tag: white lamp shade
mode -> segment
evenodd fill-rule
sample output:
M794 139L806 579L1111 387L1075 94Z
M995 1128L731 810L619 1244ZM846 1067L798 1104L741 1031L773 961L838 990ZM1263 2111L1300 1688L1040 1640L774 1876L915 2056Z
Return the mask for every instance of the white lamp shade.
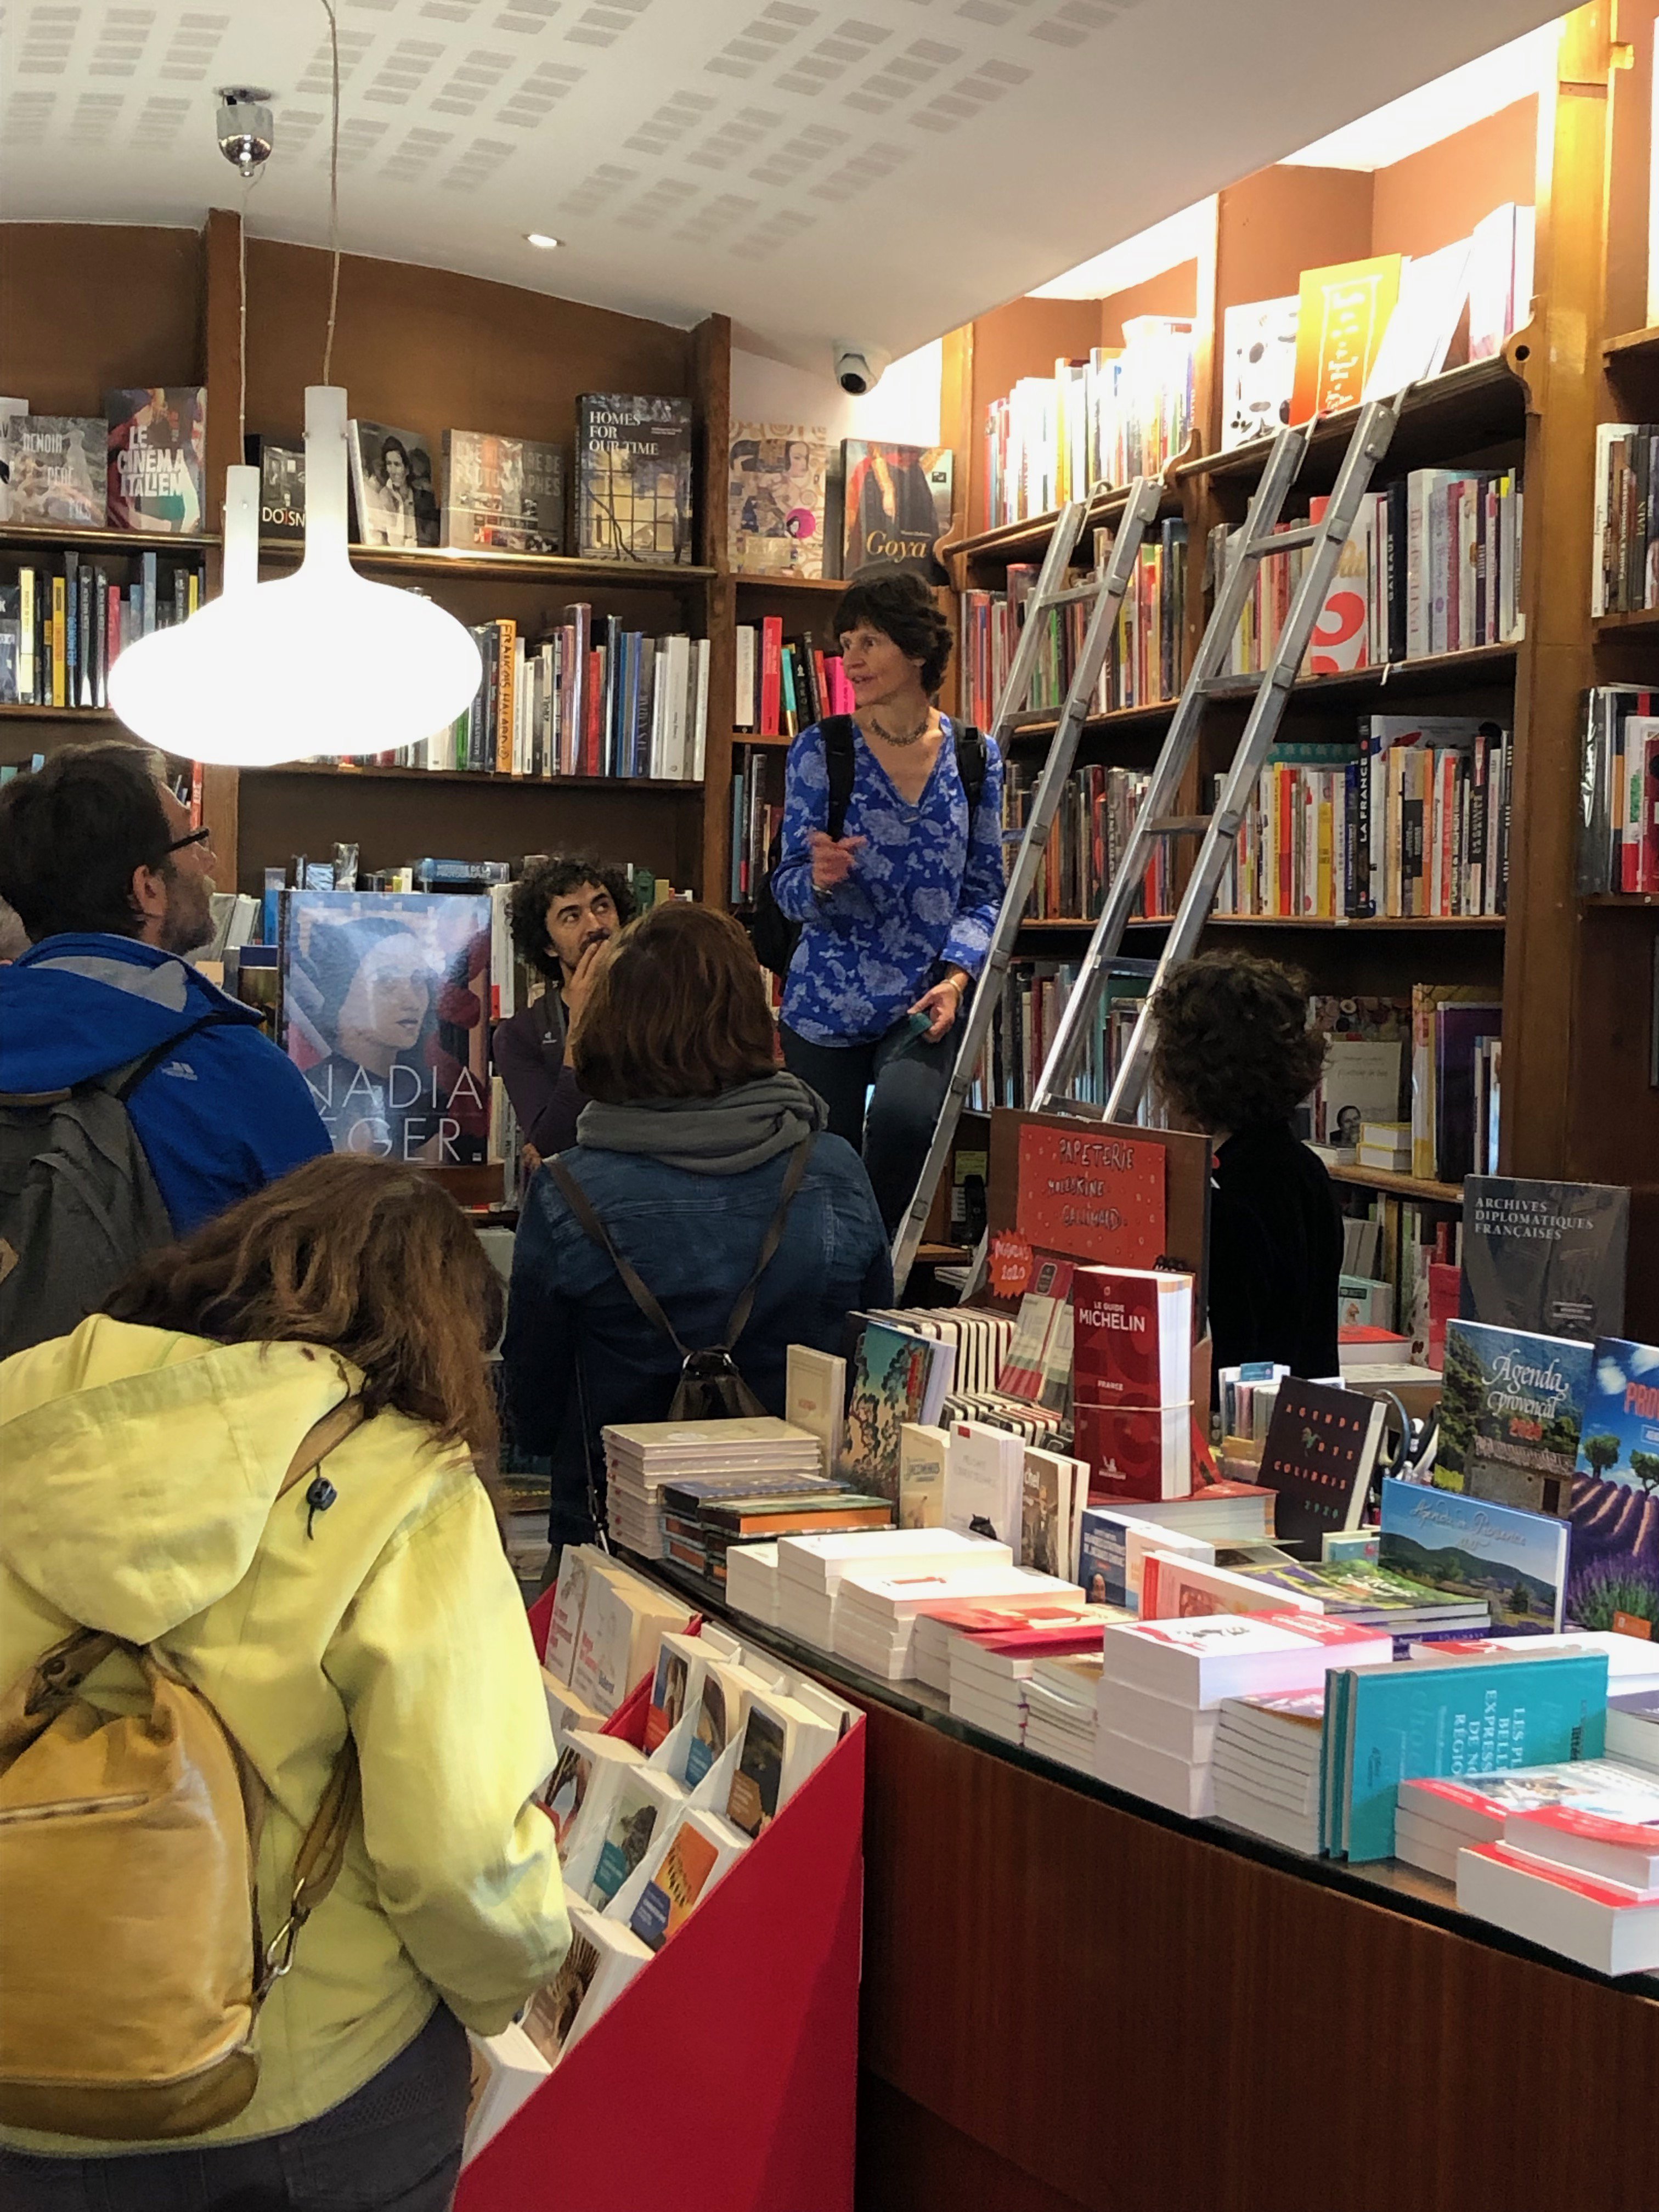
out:
M295 574L270 582L238 585L240 522L232 509L246 507L244 486L227 486L227 592L179 626L156 632L123 651L109 672L109 703L135 735L178 757L234 766L259 767L301 757L386 751L434 735L464 712L477 690L483 672L477 646L462 624L435 604L408 591L371 582L351 568L347 551L345 488L346 394L337 387L311 387L307 392L307 539L304 562Z

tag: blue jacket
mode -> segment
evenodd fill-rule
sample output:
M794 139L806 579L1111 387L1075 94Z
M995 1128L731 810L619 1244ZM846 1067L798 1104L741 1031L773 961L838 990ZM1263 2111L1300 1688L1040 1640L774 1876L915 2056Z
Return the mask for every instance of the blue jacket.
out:
M134 939L107 933L65 933L42 939L15 964L0 967L0 1092L39 1092L67 1088L179 1042L130 1093L128 1113L176 1232L179 1237L330 1147L327 1133L301 1073L261 1032L257 1013L216 988L185 961Z
M503 1359L514 1441L527 1454L553 1457L551 1534L560 1542L588 1534L586 1462L576 1387L579 1360L587 1416L587 1447L602 1494L604 1425L665 1419L681 1367L672 1345L638 1310L606 1255L586 1237L548 1172L541 1171L528 1193L516 1237ZM633 1263L690 1350L720 1342L731 1310L753 1268L789 1164L787 1152L736 1176L702 1175L645 1156L578 1146L562 1156L622 1254ZM733 1358L744 1381L774 1416L784 1413L787 1348L793 1342L840 1353L848 1311L890 1301L891 1273L887 1240L863 1164L842 1139L821 1133Z

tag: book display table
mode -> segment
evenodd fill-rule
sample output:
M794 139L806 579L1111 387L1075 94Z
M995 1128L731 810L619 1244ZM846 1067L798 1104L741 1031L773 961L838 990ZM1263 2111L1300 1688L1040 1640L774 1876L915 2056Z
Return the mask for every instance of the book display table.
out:
M846 1662L735 1615L744 1632L866 1709L866 1816L858 2204L861 2212L963 2207L990 2212L1509 2212L1518 2198L1555 2212L1651 2212L1659 2197L1659 1978L1607 1981L1459 1913L1451 1886L1390 1861L1366 1869L1299 1856L1213 1820L1188 1821L954 1720L920 1683L882 1684ZM653 1561L653 1572L708 1601L706 1589Z

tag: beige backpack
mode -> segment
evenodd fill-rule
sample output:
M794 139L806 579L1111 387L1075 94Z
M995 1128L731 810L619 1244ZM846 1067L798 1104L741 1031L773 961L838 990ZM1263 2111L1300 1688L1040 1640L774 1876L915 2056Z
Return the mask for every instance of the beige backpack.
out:
M360 1799L356 1753L349 1735L296 1858L288 1919L268 1942L260 1929L254 1879L264 1792L210 1703L154 1650L82 1628L44 1656L0 1700L0 2121L10 2126L106 2140L152 2142L194 2134L230 2120L248 2104L258 2080L255 2021L272 1983L290 1967L298 1932L335 1881ZM319 1420L301 1441L276 1496L281 1499L359 1424L362 1402L352 1397ZM140 1674L146 1704L132 1715L108 1716L80 1694L87 1678L118 1651Z

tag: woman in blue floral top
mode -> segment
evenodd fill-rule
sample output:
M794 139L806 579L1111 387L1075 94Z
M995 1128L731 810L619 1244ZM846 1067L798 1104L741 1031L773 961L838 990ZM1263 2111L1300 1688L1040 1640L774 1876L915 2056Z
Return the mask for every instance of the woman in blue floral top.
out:
M1001 829L1002 760L990 747L976 805L969 809L951 722L932 705L949 661L949 628L920 577L894 571L852 584L836 608L844 671L856 702L855 775L840 839L829 836L829 781L823 736L816 724L799 734L788 754L781 857L772 880L778 908L803 927L784 988L781 1037L786 1064L826 1101L831 1130L861 1151L889 1233L905 1213L948 1086L964 996L983 963L1004 891Z

